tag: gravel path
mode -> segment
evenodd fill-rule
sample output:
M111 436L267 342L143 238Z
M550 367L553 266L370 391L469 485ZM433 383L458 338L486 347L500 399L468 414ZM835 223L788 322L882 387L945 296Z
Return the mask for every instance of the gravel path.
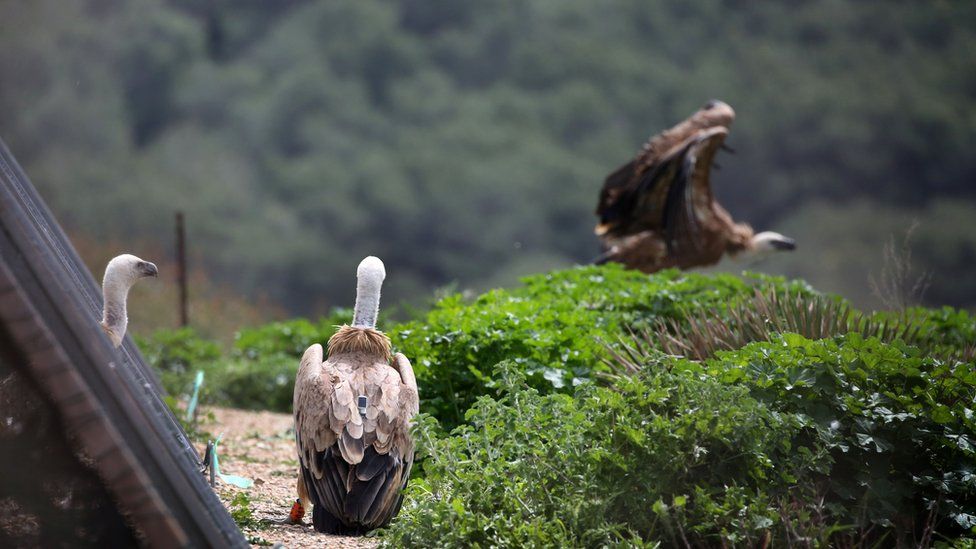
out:
M253 545L273 545L279 543L288 548L322 547L347 548L376 548L377 540L367 537L336 536L317 533L311 527L311 510L307 512L304 525L289 524L288 514L297 496L295 491L297 463L291 415L220 408L209 408L202 411L200 430L215 436L223 434L218 453L222 473L242 476L255 480L252 488L243 490L217 480L216 490L221 500L230 509L233 498L243 491L247 493L256 527L244 528L245 535Z

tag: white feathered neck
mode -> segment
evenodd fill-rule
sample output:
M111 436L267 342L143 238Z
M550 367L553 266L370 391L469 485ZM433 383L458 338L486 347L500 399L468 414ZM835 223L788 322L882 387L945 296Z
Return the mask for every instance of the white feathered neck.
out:
M375 329L378 313L381 289L386 274L384 264L378 257L369 256L362 260L357 269L357 292L352 327L357 328L366 328Z
M102 283L103 297L103 310L102 325L115 346L119 346L126 332L127 326L127 296L129 291L138 279L146 275L138 270L138 265L148 263L131 254L122 254L112 259L107 265Z

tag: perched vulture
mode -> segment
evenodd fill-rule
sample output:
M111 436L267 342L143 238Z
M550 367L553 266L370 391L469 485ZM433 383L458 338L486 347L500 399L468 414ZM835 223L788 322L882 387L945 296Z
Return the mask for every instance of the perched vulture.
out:
M596 213L600 220L594 231L601 239L605 251L595 262L615 261L648 273L671 267L684 269L717 263L725 254L739 258L795 248L794 240L774 232L755 233L748 224L734 222L729 213L715 201L710 186L710 172L716 152L722 148L735 114L731 106L713 99L686 120L650 139L635 158L609 175L601 191Z
M419 411L417 383L410 363L401 353L391 357L390 339L375 328L382 283L385 277L384 265L377 257L368 257L359 264L356 302L352 326L342 326L328 342L328 354L323 360L323 347L315 343L305 351L297 374L294 396L295 432L301 475L297 490L307 492L307 500L312 506L313 525L317 531L334 534L361 534L384 525L398 512L414 457L414 445L409 432L411 418Z
M158 270L155 264L143 260L131 254L124 254L111 259L105 270L102 287L103 293L103 317L100 325L112 342L115 347L119 347L124 337L127 326L127 311L126 304L128 292L133 285L141 278L158 276Z

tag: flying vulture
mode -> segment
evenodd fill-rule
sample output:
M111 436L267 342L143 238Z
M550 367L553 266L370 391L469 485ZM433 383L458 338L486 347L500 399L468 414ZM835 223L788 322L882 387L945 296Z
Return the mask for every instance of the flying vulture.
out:
M671 267L684 269L715 264L726 254L734 258L762 255L774 251L795 249L795 241L778 233L767 231L756 234L748 224L734 222L730 214L714 199L710 185L710 173L715 155L722 148L735 114L731 106L713 99L683 122L651 138L634 159L619 168L608 176L601 191L596 213L600 220L594 231L601 239L605 251L595 262L600 263L614 261L648 273Z
M295 432L301 475L298 485L299 492L305 491L312 508L313 524L317 531L334 534L361 534L387 524L398 511L414 457L414 444L409 434L410 420L419 410L417 383L410 363L402 353L391 356L390 338L375 328L378 312L381 285L385 277L384 265L377 257L367 257L359 264L356 302L352 326L343 326L330 338L326 358L321 344L314 344L305 351L297 376L294 395Z
M131 254L122 254L109 261L105 271L102 287L103 293L103 317L100 324L103 330L108 336L115 347L119 347L124 337L127 326L127 314L126 303L129 290L141 278L158 276L158 270L155 264L143 260Z

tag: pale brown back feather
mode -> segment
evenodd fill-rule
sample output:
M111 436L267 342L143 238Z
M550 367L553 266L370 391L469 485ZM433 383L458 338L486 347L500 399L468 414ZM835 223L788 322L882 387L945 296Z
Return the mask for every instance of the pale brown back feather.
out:
M390 338L377 330L344 326L330 339L328 359L323 360L321 345L312 345L303 357L295 387L296 440L300 463L306 481L316 486L307 486L312 505L323 505L334 516L357 523L356 527L375 528L380 520L388 520L396 510L388 508L398 504L413 459L414 445L409 433L410 421L419 409L416 383L409 361L399 353L390 365ZM382 481L371 478L387 454L393 459L388 466L392 467ZM362 395L368 399L365 414L360 413L357 398ZM364 475L371 480L360 479Z

